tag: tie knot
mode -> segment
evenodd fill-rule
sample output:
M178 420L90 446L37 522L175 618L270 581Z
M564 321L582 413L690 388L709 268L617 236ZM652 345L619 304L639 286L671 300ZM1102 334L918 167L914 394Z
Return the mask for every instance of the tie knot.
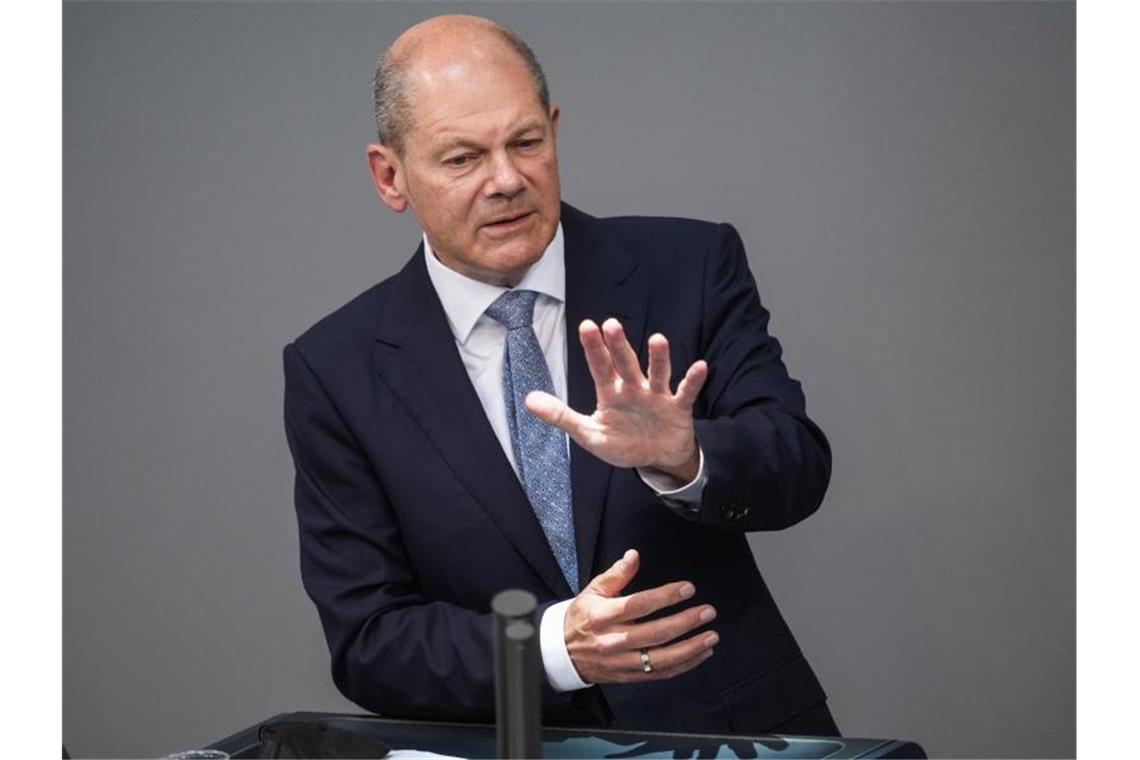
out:
M503 325L509 330L532 326L533 320L533 312L538 293L530 290L512 290L501 294L486 310L486 314Z

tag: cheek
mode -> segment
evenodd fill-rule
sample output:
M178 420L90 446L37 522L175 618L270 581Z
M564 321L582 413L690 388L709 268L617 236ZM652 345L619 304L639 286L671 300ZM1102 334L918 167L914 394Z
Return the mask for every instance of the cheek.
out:
M477 194L470 186L471 183L460 179L431 187L427 198L429 212L438 222L446 228L446 235L459 236L470 232L466 229L474 225L474 205Z
M552 156L539 164L536 168L533 174L533 182L535 186L550 194L559 187L559 175L557 162ZM549 196L546 200L552 200Z

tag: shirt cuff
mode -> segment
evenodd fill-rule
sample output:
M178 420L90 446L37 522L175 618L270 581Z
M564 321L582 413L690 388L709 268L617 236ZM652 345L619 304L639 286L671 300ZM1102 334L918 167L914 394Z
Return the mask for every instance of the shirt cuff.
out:
M636 468L637 473L644 483L654 490L657 496L668 503L679 503L685 505L699 505L708 479L703 451L698 445L699 459L699 467L697 475L691 482L679 488L671 488L674 479L662 473L650 469Z
M569 599L552 605L546 609L542 616L540 624L540 646L543 665L548 680L554 690L560 692L574 691L592 686L580 678L573 664L566 647L564 632L564 620L569 606L574 599Z

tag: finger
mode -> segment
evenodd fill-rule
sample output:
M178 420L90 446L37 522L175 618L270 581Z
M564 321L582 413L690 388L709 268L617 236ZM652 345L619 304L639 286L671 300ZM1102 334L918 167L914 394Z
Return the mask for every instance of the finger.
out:
M631 652L629 658L633 670L641 672L648 680L654 677L666 678L676 674L676 672L698 664L719 641L719 635L714 631L709 631L688 638L680 642L665 647L649 648L648 653L652 669L651 673L645 673L639 650Z
M692 407L707 378L708 372L707 363L703 360L698 360L691 365L679 384L675 398L679 404L686 408Z
M614 621L632 622L656 611L676 604L692 597L695 593L695 587L689 581L679 581L636 593L613 600Z
M630 384L639 385L645 381L637 356L627 339L620 322L616 319L611 317L603 323L602 330L605 343L609 350L614 367L623 381Z
M596 683L632 683L668 679L699 666L715 653L714 647L700 646L695 654L687 658L671 658L664 654L665 649L649 649L651 672L645 673L640 651L626 651L606 656L592 661L588 666L590 674L589 681Z
M642 680L664 680L673 678L699 666L712 657L715 652L714 648L708 648L703 651L694 657L681 663L669 668L660 668L656 665L653 665L652 673L646 674L642 672Z
M579 324L579 338L582 345L589 370L596 386L600 388L612 384L616 376L609 350L606 346L600 329L592 320L585 320Z
M670 616L647 622L634 624L621 634L623 648L636 650L649 647L659 647L675 640L695 629L714 620L717 614L715 608L709 604L680 611Z
M608 569L591 580L586 588L604 597L617 597L637 573L639 566L639 555L636 550L630 549L625 552L623 556Z
M669 345L666 337L658 333L651 336L648 341L649 355L649 373L648 377L650 388L654 393L669 393L669 382L671 371L671 363L669 353Z
M582 433L584 423L588 418L575 411L555 396L542 391L532 391L527 395L525 402L527 410L540 421L564 431L577 441Z

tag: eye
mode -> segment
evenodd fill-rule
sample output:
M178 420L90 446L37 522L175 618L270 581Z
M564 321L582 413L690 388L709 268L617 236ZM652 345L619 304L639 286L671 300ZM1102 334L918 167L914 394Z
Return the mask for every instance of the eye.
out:
M527 149L538 145L542 140L538 138L529 138L516 141L515 145L520 148Z
M444 160L445 165L458 168L467 165L474 157L470 154L463 154L451 157Z

